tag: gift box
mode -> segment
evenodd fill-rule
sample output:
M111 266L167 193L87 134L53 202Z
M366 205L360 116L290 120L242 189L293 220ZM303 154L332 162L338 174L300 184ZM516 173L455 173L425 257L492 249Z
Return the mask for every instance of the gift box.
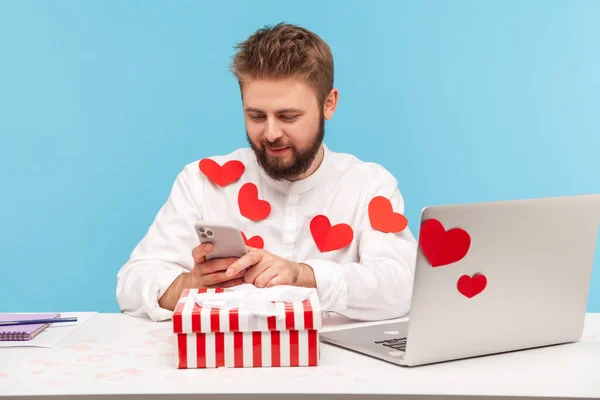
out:
M229 367L280 367L317 366L320 358L319 330L322 325L322 313L316 289L287 287L280 286L267 289L259 289L252 292L246 292L240 289L236 291L228 289L184 289L173 313L173 331L177 338L178 369ZM298 290L303 290L302 295L298 298Z

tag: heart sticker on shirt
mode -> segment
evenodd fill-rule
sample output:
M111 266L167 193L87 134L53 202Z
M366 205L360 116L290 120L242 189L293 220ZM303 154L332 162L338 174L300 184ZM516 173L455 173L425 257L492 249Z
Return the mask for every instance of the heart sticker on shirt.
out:
M394 212L390 200L382 196L376 196L370 202L368 208L368 214L372 228L387 233L395 233L400 232L406 228L408 224L407 218L402 214Z
M353 230L348 224L342 223L332 226L329 219L324 215L317 215L310 221L310 231L317 246L321 252L327 252L342 249L351 243L353 239Z
M420 234L419 241L422 252L429 262L432 267L437 267L447 265L461 260L467 254L470 247L471 241L470 235L464 230L460 228L454 228L447 231L439 221L435 219L428 219L422 224Z
M459 292L463 295L468 298L472 298L480 293L486 288L487 284L487 279L485 275L478 273L472 276L466 275L461 276L457 282L457 288Z
M238 195L238 203L241 215L253 221L260 221L266 219L271 211L270 203L264 200L258 199L258 190L255 184L251 183L245 183L240 189Z
M224 187L238 180L242 175L244 173L245 167L242 162L235 160L228 161L222 166L212 159L207 158L200 160L199 165L200 171L209 179L221 187Z
M254 248L263 249L264 247L264 240L259 236L254 236L248 239L244 233L245 232L241 232L244 241L247 246Z

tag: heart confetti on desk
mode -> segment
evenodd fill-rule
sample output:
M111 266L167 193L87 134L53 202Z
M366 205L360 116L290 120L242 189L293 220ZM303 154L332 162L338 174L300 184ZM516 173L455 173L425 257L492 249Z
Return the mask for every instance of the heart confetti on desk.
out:
M209 179L221 187L224 187L238 180L243 175L245 168L244 164L237 160L231 160L227 162L222 166L212 159L207 158L201 160L199 163L199 170Z
M486 288L487 284L487 280L486 276L480 273L475 273L472 277L468 275L463 275L458 279L457 284L457 288L459 292L463 295L468 298L472 298L482 292Z
M446 265L459 261L465 257L469 250L471 242L470 234L462 228L454 228L446 231L441 222L435 219L429 219L422 223L419 242L422 252L433 268Z
M317 246L321 252L327 252L342 249L351 243L353 239L353 232L352 227L344 223L340 223L332 226L329 219L324 215L317 215L310 221L310 231Z
M256 185L252 183L245 183L240 189L238 195L238 204L241 215L253 221L260 221L267 218L271 211L271 206L269 202L258 198L258 190Z

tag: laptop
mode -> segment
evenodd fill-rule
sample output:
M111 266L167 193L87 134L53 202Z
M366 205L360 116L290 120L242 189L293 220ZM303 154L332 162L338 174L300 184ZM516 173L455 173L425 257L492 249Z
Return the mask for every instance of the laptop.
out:
M435 206L422 209L411 306L408 321L355 327L319 334L323 342L403 366L416 366L560 344L578 341L582 335L600 219L600 195L591 194L573 196Z

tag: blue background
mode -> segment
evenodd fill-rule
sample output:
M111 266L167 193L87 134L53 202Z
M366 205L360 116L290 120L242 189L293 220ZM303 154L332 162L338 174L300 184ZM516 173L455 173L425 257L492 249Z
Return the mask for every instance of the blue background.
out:
M92 310L117 313L116 275L166 199L176 175L186 163L246 146L238 87L228 68L234 45L264 25L285 21L311 28L332 46L336 67L335 86L340 89L339 109L326 127L326 142L333 150L352 153L366 161L378 161L396 176L405 199L411 229L416 233L420 210L426 205L600 192L600 23L600 1L411 1L305 1L286 4L280 1L222 2L54 1L1 0L0 5L0 165L1 182L0 277L0 311ZM600 255L597 251L588 311L600 313Z

